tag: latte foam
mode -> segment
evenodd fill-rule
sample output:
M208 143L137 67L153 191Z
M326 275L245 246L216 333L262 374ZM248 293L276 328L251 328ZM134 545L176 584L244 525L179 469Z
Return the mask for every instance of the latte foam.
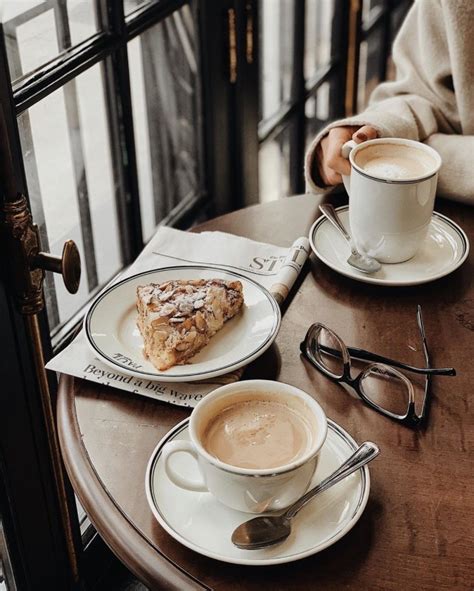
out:
M202 436L202 444L209 453L223 462L238 467L253 469L263 469L280 467L296 461L304 455L310 447L312 440L310 424L304 417L284 403L262 399L252 399L232 404L210 419Z
M420 149L414 148L406 145L377 143L360 150L356 153L355 161L358 166L369 175L378 178L390 180L408 180L413 179L427 175L435 169L436 164L429 154Z

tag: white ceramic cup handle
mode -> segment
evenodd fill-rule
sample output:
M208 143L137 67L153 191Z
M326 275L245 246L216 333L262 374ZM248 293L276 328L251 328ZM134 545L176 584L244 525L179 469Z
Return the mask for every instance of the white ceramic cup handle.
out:
M341 156L346 159L349 159L349 155L353 148L355 148L358 144L354 140L350 140L344 144L341 149ZM342 179L346 190L349 195L350 193L350 175L342 175Z
M201 492L208 491L206 486L202 477L198 480L192 479L176 471L171 465L169 461L172 455L179 452L189 453L194 458L197 464L197 452L193 444L188 441L179 440L166 443L163 449L163 458L165 471L169 479L177 486L187 490Z

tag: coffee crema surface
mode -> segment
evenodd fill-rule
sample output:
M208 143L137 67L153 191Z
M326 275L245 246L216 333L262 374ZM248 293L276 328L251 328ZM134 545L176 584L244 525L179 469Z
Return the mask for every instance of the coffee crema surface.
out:
M394 180L408 180L424 176L435 170L436 164L430 156L421 149L413 148L408 146L386 143L388 144L376 144L360 150L357 154L355 160L356 164L365 172L371 176L383 179Z
M202 443L207 452L221 461L232 466L251 469L264 469L280 467L298 460L309 450L312 440L311 424L298 412L283 403L266 399L253 399L232 403L210 419L202 436Z

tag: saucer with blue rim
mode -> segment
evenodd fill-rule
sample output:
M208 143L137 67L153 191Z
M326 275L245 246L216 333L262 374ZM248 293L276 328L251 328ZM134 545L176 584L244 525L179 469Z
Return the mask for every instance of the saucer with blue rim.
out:
M381 270L372 274L365 274L346 263L350 253L349 245L341 235L324 216L319 217L312 226L309 233L309 238L312 250L320 260L332 269L341 274L356 280L367 283L389 286L411 286L430 282L448 275L458 268L467 258L469 251L469 241L464 231L447 216L434 212L425 238L420 248L412 259L401 263L391 264L382 264ZM336 209L343 224L350 232L349 215L349 208L347 205Z
M234 529L243 522L251 518L251 514L237 511L224 506L208 492L194 492L182 489L173 484L166 475L162 458L162 449L167 442L175 440L189 440L188 429L189 418L174 427L158 444L151 455L146 472L145 484L147 499L152 512L160 524L172 537L185 546L205 556L229 563L260 566L291 562L315 554L332 545L351 530L360 518L366 506L370 489L369 467L364 467L320 495L302 509L294 519L290 536L282 544L258 550L242 550L232 545L231 536ZM317 484L343 463L359 447L348 433L333 421L328 419L328 435L320 453L320 458L310 486ZM184 453L174 455L171 459L177 469L192 476L197 467L192 457Z

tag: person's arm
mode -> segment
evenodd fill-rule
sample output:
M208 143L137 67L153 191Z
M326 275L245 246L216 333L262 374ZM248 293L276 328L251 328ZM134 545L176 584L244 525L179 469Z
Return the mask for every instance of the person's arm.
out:
M438 185L438 191L441 196L457 201L472 205L474 204L474 136L470 136L436 133L427 138L425 143L435 149L441 156L443 163L439 174Z
M356 128L367 125L375 129L379 137L400 137L421 141L438 132L450 134L461 133L453 88L450 84L451 76L451 67L441 2L437 0L417 0L407 16L394 44L393 51L393 58L396 68L396 81L383 83L372 94L369 107L361 114L331 124L319 133L308 150L305 165L305 173L308 189L314 192L320 192L325 189L312 174L318 168L318 148L321 141L331 129L343 126L352 126Z

